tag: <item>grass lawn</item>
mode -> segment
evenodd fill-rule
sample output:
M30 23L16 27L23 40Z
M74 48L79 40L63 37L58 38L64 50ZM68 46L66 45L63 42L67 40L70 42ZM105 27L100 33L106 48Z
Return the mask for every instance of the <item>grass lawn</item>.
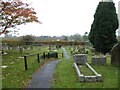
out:
M19 50L10 50L4 51L8 54L2 56L2 66L5 66L6 64L7 68L3 68L2 71L2 88L23 88L27 86L29 82L32 77L32 74L36 72L34 71L38 71L36 70L38 69L46 62L50 60L54 60L53 58L47 59L43 60L45 59L40 59L40 63L37 62L37 55L28 57L27 56L28 70L25 70L24 65L24 58L18 58L21 56L28 54L36 53L40 52L38 53L43 53L44 51L48 50L48 47L41 47L40 51L39 49L38 51L38 47L35 47L31 50L25 50L22 55ZM39 55L41 56L43 54ZM62 55L58 56L61 58L60 56ZM61 50L60 51L61 53Z
M102 74L103 78L103 81L101 82L88 83L86 82L79 82L77 75L73 67L73 63L72 59L70 60L64 60L59 63L55 71L53 82L53 86L51 87L56 88L117 88L118 86L118 71L117 67L115 67L110 65L104 66L96 65L92 65L92 66L98 73Z
M71 59L67 59L60 62L57 66L55 71L54 76L52 87L53 88L118 88L118 67L112 66L110 64L110 56L107 56L107 65L91 65L95 70L103 76L103 80L100 82L79 82L77 74L75 71L74 67L73 66L74 61L73 60L72 56L71 55ZM88 61L90 65L90 57L92 56L88 55Z
M96 75L86 66L88 65L78 65L78 67L81 73L85 76L91 76L89 75L93 76Z

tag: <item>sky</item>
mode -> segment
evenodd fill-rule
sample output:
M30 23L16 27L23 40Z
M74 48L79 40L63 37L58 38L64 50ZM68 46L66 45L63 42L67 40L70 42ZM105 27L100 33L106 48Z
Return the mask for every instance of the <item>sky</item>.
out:
M55 36L68 35L72 35L76 33L79 33L80 35L84 35L85 32L90 32L91 25L94 19L93 17L95 13L97 6L101 0L26 0L30 3L37 13L37 15L39 19L42 23L43 24L31 23L25 25L21 25L17 27L21 30L19 30L19 34L20 36L29 34L30 35L40 36L43 35ZM118 1L120 0L112 0L114 1L117 12L118 14Z

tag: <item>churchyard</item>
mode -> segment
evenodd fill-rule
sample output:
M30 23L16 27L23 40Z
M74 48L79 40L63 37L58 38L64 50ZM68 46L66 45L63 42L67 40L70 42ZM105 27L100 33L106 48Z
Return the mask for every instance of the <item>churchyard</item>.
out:
M71 55L71 50L73 50L73 48L66 47L67 52L68 52L71 57L70 59L67 59L60 62L55 71L53 83L53 88L118 88L119 86L119 69L117 68L120 68L114 65L111 65L111 55L109 54L104 55L97 53L91 51L93 50L89 50L89 52L87 54L87 61L92 68L98 73L102 75L102 79L99 81L95 81L97 82L93 81L88 82L86 81L80 81L80 80L77 73L76 72L75 67L74 69L74 65L73 63L75 62L72 53ZM94 73L87 69L90 69L84 65L79 68L81 68L81 72L85 74L83 75L89 75L87 76L92 75L93 77ZM106 62L102 62L102 64L99 60L96 64L96 62L93 63L92 58L95 54L96 56L94 57L106 57Z
M30 6L26 3L20 0L16 0L16 2L11 1L5 2L2 0L0 6L1 15L0 24L1 24L0 31L0 35L5 35L0 43L0 54L2 57L2 64L0 68L2 69L2 88L6 90L6 89L11 88L11 89L18 88L27 88L31 87L38 88L44 87L51 88L120 88L119 69L120 71L120 44L116 44L119 42L120 43L117 39L116 31L119 26L118 14L117 16L115 4L113 0L104 0L100 1L96 9L94 16L91 18L94 18L93 23L89 21L88 17L91 17L91 16L87 14L91 14L80 13L88 16L83 18L76 13L81 12L88 10L80 9L83 11L76 10L78 7L71 9L78 11L68 18L67 13L70 15L67 11L69 11L69 7L65 7L70 3L62 3L58 9L56 3L54 3L56 10L63 11L62 9L66 10L64 18L63 17L60 23L57 17L61 17L62 12L57 14L52 12L50 16L59 15L56 17L44 19L46 20L50 20L50 23L47 23L48 26L44 25L43 31L49 33L48 30L53 33L52 30L55 29L54 32L57 31L57 35L59 32L57 30L64 31L61 37L57 36L35 36L33 32L31 35L19 36L12 37L11 35L19 30L17 27L17 25L25 24L27 28L27 22L36 22L40 24L47 22L40 21L36 15L37 13L34 8ZM85 32L85 35L76 34L68 36L64 36L66 31L67 31L66 35L70 35L70 31L76 30L80 30L75 32L81 33L80 31ZM41 34L42 28L35 27L34 30L37 29L41 30L36 34ZM91 28L84 28L88 27L85 19L91 24ZM82 23L83 29L78 21L82 22ZM76 14L81 20L76 19ZM81 2L76 4L80 7ZM58 24L58 29L54 26ZM55 23L52 19L56 19ZM8 33L12 33L9 37ZM46 3L47 6L51 3ZM53 7L52 2L50 6ZM71 22L65 22L71 20ZM31 31L31 29L25 29ZM65 5L63 8L60 7ZM59 28L64 26L64 28ZM86 32L86 30L91 32ZM73 25L79 26L77 27ZM74 22L74 24L71 23ZM13 32L12 30L13 27ZM23 33L26 34L28 33Z
M24 88L28 85L29 81L34 73L38 71L36 70L39 69L46 63L51 60L54 60L63 58L62 55L62 50L60 49L58 49L54 46L51 47L51 52L53 51L57 51L58 55L58 57L57 58L53 57L47 57L49 50L50 50L48 45L44 45L39 46L32 46L32 48L29 46L23 48L21 53L21 49L18 49L18 47L14 48L10 47L12 49L8 49L7 50L8 46L4 47L5 48L4 50L4 54L2 54L2 87L5 88ZM28 70L25 70L24 54L25 55L34 54L38 54L36 53L40 53L39 56L40 61L39 64L36 56L38 55L36 55L27 57L27 66ZM44 59L44 52L46 56Z
M11 49L4 49L4 53L2 56L2 84L3 88L23 88L27 87L29 82L31 79L33 74L38 70L46 63L50 60L58 60L63 59L57 66L53 75L54 76L51 82L52 84L51 88L118 88L118 67L115 65L111 65L111 55L109 54L103 55L99 53L94 52L94 49L91 47L75 45L77 46L61 46L64 47L66 50L70 57L69 59L66 59L64 55L64 58L62 54L63 53L62 48L58 49L55 45L51 46L45 45L41 45L43 46L32 46L32 49L30 46L23 49L21 53L21 49L15 49L17 48ZM102 75L102 79L98 82L99 81L94 82L80 81L76 71L75 72L74 63L75 61L73 56L76 54L86 54L87 59L87 63L98 73ZM34 54L36 53L40 53L40 62L38 63L36 55L34 56L27 57L27 64L28 70L25 70L24 55ZM79 66L82 73L87 76L92 75L94 75L88 67L84 65L80 66ZM58 58L52 57L47 57L48 53L50 49L58 52ZM99 60L97 57L106 57L102 59L104 60L97 61L93 59L95 59L95 57ZM45 59L43 56L44 54L42 53L47 52L46 57Z

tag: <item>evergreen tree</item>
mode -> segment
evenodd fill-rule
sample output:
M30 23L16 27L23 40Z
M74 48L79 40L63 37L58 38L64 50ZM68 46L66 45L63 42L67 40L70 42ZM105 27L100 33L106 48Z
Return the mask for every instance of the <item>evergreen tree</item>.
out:
M116 9L114 5L116 5L112 2L99 2L99 4L96 10L96 12L94 16L94 20L91 26L91 29L89 35L89 41L90 41L97 52L100 52L106 54L104 53L110 52L110 51L113 46L117 41L116 36L116 31L118 28L118 20L116 12Z

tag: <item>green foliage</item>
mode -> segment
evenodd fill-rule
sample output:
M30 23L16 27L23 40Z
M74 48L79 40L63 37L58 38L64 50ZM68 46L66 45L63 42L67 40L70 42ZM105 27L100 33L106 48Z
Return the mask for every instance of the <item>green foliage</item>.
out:
M113 46L117 41L115 33L116 33L116 29L118 29L118 21L115 7L113 2L100 2L97 8L96 12L94 16L94 20L92 25L91 26L91 30L89 34L89 38L90 42L94 45L93 46L96 50L97 51L105 54L106 53L110 51Z
M20 41L24 43L22 44L28 45L32 44L32 43L34 40L34 36L28 35L26 35L22 37Z
M1 1L0 6L0 27L1 25L0 30L0 35L3 34L9 33L11 31L7 29L10 28L14 28L18 25L24 24L30 22L34 22L42 23L40 22L39 22L38 17L37 18L36 13L33 8L31 8L29 4L25 3L24 3L20 0L14 0L16 1L7 2Z

